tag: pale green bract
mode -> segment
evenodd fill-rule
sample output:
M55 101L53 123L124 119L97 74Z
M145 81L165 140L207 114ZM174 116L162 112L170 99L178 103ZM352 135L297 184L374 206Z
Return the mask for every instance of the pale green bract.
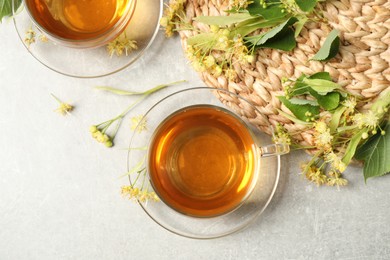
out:
M293 104L300 105L304 105L308 104L313 106L317 106L319 105L317 101L315 100L311 100L296 98L290 98L289 101Z
M157 91L164 88L168 86L183 83L187 81L185 80L180 80L182 81L178 81L167 84L162 84L155 87L151 89L141 92L129 91L115 88L106 86L101 86L95 87L96 89L106 91L115 94L124 96L141 95L147 95Z
M239 23L245 21L249 19L253 19L253 15L252 17L249 13L233 13L235 14L231 14L228 16L201 16L194 18L195 21L210 25L227 26L235 23Z

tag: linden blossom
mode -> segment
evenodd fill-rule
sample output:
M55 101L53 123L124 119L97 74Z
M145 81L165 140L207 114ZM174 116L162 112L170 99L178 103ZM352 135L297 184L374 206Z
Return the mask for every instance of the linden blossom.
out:
M314 76L302 76L296 80L282 80L283 84L288 84L285 88L285 94L289 99L281 96L281 100L297 119L296 123L304 122L303 132L310 128L313 132L313 146L306 146L292 145L298 148L311 149L316 151L313 157L303 168L303 172L308 179L318 185L324 184L341 186L348 183L341 176L355 155L358 154L357 159L369 162L365 165L364 172L365 178L382 175L389 171L386 167L372 163L383 159L372 160L372 156L386 156L387 151L386 145L376 145L378 153L364 153L366 149L374 150L371 139L376 138L376 144L383 142L388 138L384 129L387 122L387 115L390 104L390 89L386 92L372 104L371 108L364 112L359 112L354 108L363 106L367 101L346 92L332 82L328 74L324 73L316 76L323 78L320 85L313 89L310 83L315 81L305 80ZM312 98L320 98L326 103L318 113L314 114L304 109L314 106L319 107L320 103L313 102ZM293 140L293 132L287 139L288 131L279 125L276 130L278 139ZM336 106L329 107L335 97L334 93L339 93ZM386 136L381 139L377 137L377 129L381 130L379 135ZM368 147L364 148L364 141L369 138ZM289 102L297 98L293 96L299 97L301 101L296 100L293 104ZM327 90L321 96L315 93ZM289 119L293 120L293 116L289 115ZM310 119L303 122L304 117ZM305 102L308 98L309 103Z
M107 50L109 54L111 57L115 54L118 56L124 55L127 56L133 51L138 49L137 41L129 39L126 34L127 33L124 33L118 37L107 45Z
M63 102L53 94L50 95L59 103L59 107L54 111L64 116L68 114L70 114L71 110L72 112L74 108L72 105Z
M135 116L131 118L131 130L135 130L139 133L140 133L147 130L147 119L142 115L138 115L140 116Z
M172 0L166 8L160 23L165 29L166 37L172 36L174 31L185 30L193 31L194 35L188 38L186 53L196 71L209 73L216 77L223 75L230 81L237 81L237 73L232 72L235 63L250 64L256 61L254 54L257 48L270 48L289 51L296 47L296 39L306 22L313 21L324 21L322 15L315 10L317 0L295 1L282 0L256 1L234 0L230 2L230 10L225 11L230 14L226 16L199 16L193 19L198 23L209 26L209 30L200 30L190 23L186 17L185 8L186 0ZM321 54L329 58L333 57L338 52L337 43L334 48L321 50ZM260 29L271 29L265 32L255 33Z
M121 189L121 193L124 197L128 197L130 199L142 202L148 201L148 200L156 202L161 201L155 192L151 192L146 189L134 187L134 185L130 185L128 186L123 186Z

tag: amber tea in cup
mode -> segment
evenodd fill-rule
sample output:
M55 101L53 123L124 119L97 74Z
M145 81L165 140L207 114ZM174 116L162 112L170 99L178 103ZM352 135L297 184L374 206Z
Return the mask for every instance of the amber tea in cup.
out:
M177 211L189 215L200 217L207 217L220 215L230 211L239 206L252 189L259 161L258 150L251 133L242 120L227 110L217 107L206 105L196 105L179 110L171 115L156 129L149 148L149 176L154 189L163 201Z
M25 0L26 7L32 18L36 23L38 27L56 41L74 47L95 47L106 43L112 40L116 37L124 30L130 19L135 8L136 0Z

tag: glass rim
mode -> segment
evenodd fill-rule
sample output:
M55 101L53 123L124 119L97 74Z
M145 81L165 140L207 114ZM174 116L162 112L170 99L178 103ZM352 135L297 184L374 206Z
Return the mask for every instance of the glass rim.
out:
M164 1L163 0L159 0L159 10L156 24L147 42L143 48L138 50L138 52L129 62L122 66L106 72L102 73L97 73L89 75L82 75L74 73L69 72L65 72L60 69L52 67L46 62L45 62L36 54L30 49L29 49L27 45L23 44L29 53L40 63L47 68L61 75L73 78L87 79L91 79L100 78L112 75L121 71L129 67L138 61L153 44L159 32L159 20L162 18ZM18 14L19 10L22 6L16 9L15 8L15 0L12 0L12 17L15 29L21 42L24 43L23 34L18 25ZM69 48L77 50L77 48L73 48L62 45L56 45L62 48ZM134 8L134 13L136 12L136 8ZM93 48L88 48L88 50Z

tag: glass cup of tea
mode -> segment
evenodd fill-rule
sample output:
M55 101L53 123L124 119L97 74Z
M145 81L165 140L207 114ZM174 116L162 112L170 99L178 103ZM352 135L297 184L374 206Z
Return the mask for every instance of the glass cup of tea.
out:
M131 18L134 12L137 0L24 0L27 11L35 25L51 40L56 43L69 47L80 48L91 48L101 46L115 39L125 29Z
M218 237L238 230L245 226L263 211L272 197L276 187L280 169L279 156L289 152L289 146L285 144L265 144L258 136L259 130L248 122L248 118L256 118L260 113L253 104L228 90L202 87L179 91L162 99L147 112L138 127L147 125L148 131L142 135L134 133L129 151L129 163L135 165L138 159L144 160L141 168L146 170L142 182L142 187L155 192L162 202L140 202L145 211L158 223L172 232L189 237L202 238ZM144 150L131 150L139 142L148 148ZM130 182L135 185L140 182L139 177L130 176ZM266 161L267 156L272 161Z

